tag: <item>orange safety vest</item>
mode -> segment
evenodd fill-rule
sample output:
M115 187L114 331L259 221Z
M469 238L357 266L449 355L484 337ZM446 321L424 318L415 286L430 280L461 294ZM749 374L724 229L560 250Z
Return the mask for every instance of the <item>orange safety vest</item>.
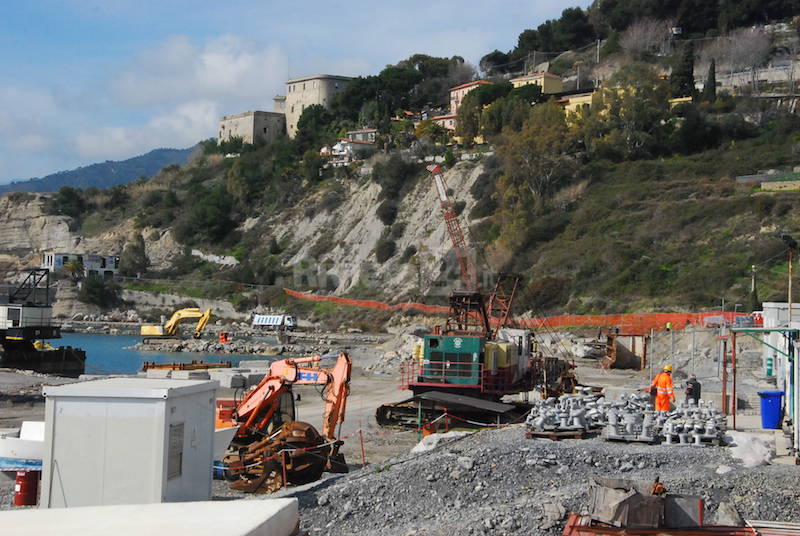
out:
M660 411L667 410L669 409L668 399L674 399L674 388L672 379L670 374L663 372L657 375L651 384L651 388L655 386L657 391L656 400L656 409ZM664 403L666 403L667 408L663 410ZM659 402L663 402L660 405Z

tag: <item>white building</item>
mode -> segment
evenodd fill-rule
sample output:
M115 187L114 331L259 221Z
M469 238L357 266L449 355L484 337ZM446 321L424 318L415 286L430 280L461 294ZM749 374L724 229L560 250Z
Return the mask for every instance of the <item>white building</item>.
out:
M219 122L218 137L218 143L237 137L241 138L244 143L253 144L260 138L268 142L273 140L284 133L286 119L284 114L278 112L250 111L248 112L222 117Z
M119 268L119 256L115 255L83 254L75 253L43 253L40 268L45 268L54 273L66 271L65 265L73 261L77 262L83 266L83 275L87 276L92 275L100 275L104 277L113 277L117 272Z
M332 98L343 90L353 78L343 76L319 74L288 80L287 84L287 91L285 96L275 96L274 101L276 111L283 110L285 114L287 131L289 137L293 139L297 131L297 123L305 108L314 105L320 105L328 107Z

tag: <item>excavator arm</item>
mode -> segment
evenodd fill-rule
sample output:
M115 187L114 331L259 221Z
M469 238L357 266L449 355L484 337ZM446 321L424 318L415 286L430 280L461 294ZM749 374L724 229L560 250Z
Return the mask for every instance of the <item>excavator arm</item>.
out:
M164 336L174 336L177 334L179 325L183 320L196 318L199 319L194 332L194 338L199 338L210 320L212 314L212 310L201 311L199 308L185 308L175 311L168 321L163 326L151 326L153 325L142 326L141 331L141 335Z
M258 386L247 393L234 412L234 416L241 425L237 435L242 436L250 435L253 431L264 431L271 418L279 408L281 395L287 391L291 385L324 385L325 409L323 419L322 435L327 438L335 438L337 425L343 422L349 390L352 363L349 354L339 352L336 364L330 369L315 368L309 365L338 354L330 354L283 360L273 362L268 373Z
M208 309L201 315L196 326L194 334L194 339L200 339L204 330L211 318L212 310Z

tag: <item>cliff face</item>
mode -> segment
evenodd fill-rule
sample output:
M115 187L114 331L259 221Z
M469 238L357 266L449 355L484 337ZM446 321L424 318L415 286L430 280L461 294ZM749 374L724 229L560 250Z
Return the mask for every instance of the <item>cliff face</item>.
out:
M283 259L294 275L281 283L299 289L326 289L341 294L357 288L362 295L372 290L382 296L429 293L436 279L446 272L457 274L457 268L445 258L452 249L431 179L426 175L410 187L399 202L397 218L391 227L384 225L375 213L380 203L381 187L372 180L346 180L337 185L342 194L340 203L328 210L316 209L323 191L298 205L289 207L269 217L251 218L242 225L242 230L259 230L263 236L275 236L288 253ZM47 215L44 209L47 196L17 196L0 196L0 261L5 260L11 270L39 264L41 253L48 251L119 254L135 234L141 233L145 240L146 252L154 270L169 268L172 259L183 247L175 241L171 228L154 228L136 229L132 218L114 222L97 235L85 236L69 229L70 217ZM462 162L446 172L445 177L454 201L466 202L461 217L467 229L467 215L474 204L469 190L483 170L480 163ZM383 262L376 260L375 249L379 241L390 236L395 245L395 254ZM416 249L419 262L410 261L410 248Z
M11 270L18 270L40 264L42 252L62 252L85 253L120 254L126 244L134 234L141 232L145 236L158 236L157 240L146 240L147 253L155 270L169 267L171 257L181 248L173 238L170 230L145 229L141 230L135 229L132 220L128 219L117 222L98 235L88 237L70 229L71 218L67 216L50 215L45 212L46 195L31 196L5 195L0 198L0 260Z
M443 271L458 270L445 258L452 248L431 179L427 176L419 181L399 202L397 219L390 229L382 223L376 214L376 209L380 204L380 186L371 181L360 184L349 183L343 202L332 210L318 213L309 219L301 210L271 218L268 226L282 230L278 238L290 244L289 249L295 251L288 263L294 267L294 283L297 288L312 286L314 277L318 286L325 286L339 295L359 287L387 296L409 293L427 293ZM463 162L445 173L445 179L455 201L467 202L461 216L465 233L468 225L467 215L475 202L468 191L484 169L480 164ZM391 234L395 243L395 254L381 264L376 258L375 249L381 237ZM422 263L409 262L404 253L411 247L415 248ZM320 285L324 277L328 285Z
M56 249L61 250L74 250L79 240L69 229L70 217L46 215L43 209L46 198L42 196L2 196L0 200L0 254L6 261L21 260L29 260L43 251Z

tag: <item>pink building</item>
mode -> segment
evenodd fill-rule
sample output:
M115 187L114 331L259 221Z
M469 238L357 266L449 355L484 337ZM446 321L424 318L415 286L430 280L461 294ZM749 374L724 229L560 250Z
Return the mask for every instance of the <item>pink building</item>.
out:
M435 122L450 131L455 131L456 118L456 114L449 114L447 115L443 115L432 117L431 120Z
M453 115L457 114L458 109L465 95L474 89L482 85L487 85L492 83L485 80L480 80L471 82L450 88L450 114Z

